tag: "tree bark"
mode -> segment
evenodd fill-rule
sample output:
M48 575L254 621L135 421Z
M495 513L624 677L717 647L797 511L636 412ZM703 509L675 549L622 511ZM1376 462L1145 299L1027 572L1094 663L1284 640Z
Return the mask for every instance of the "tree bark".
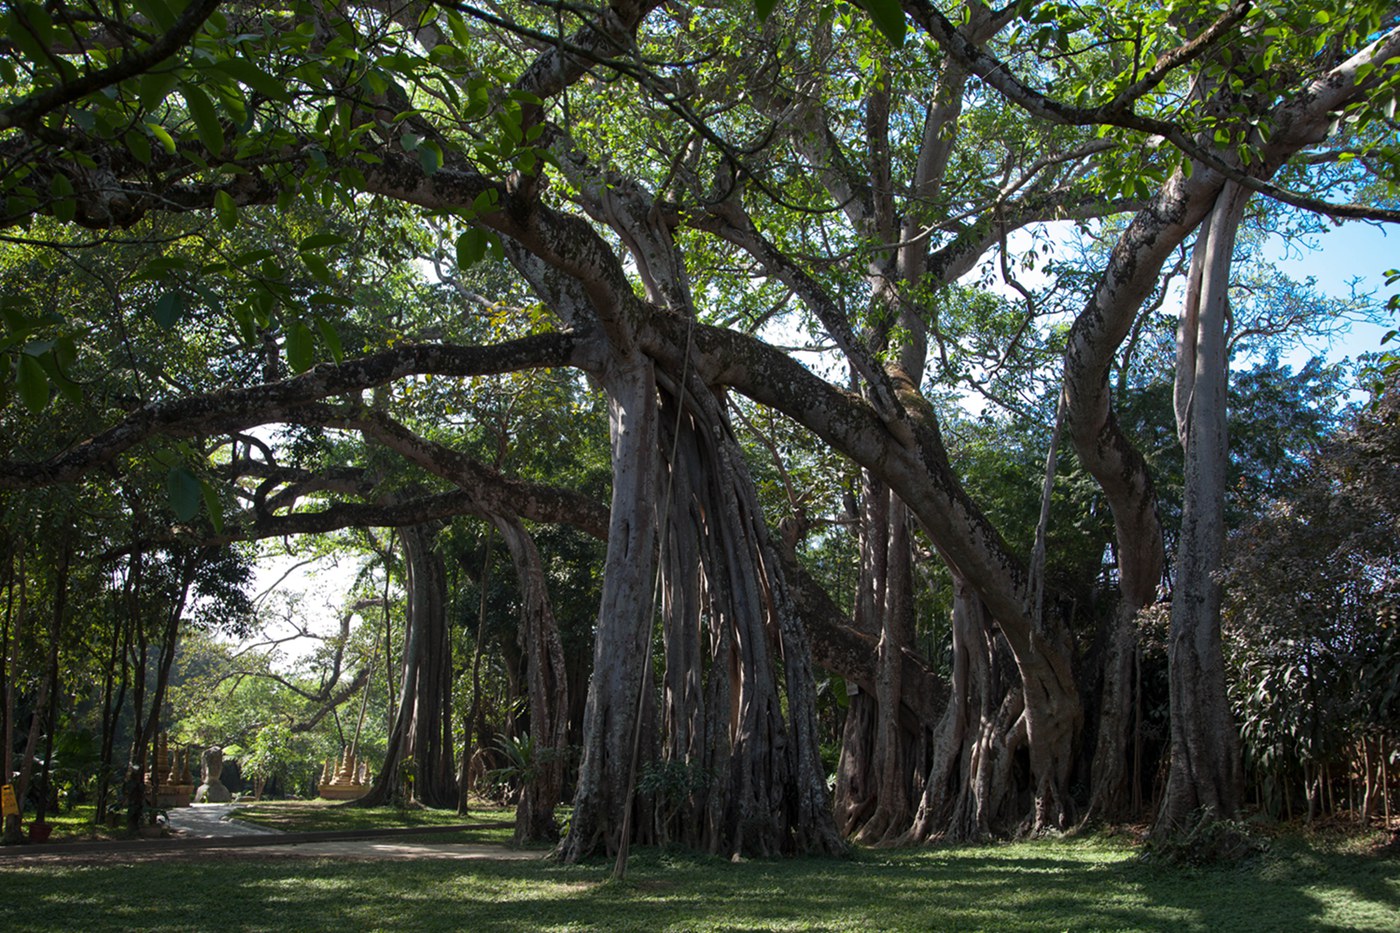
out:
M419 525L401 529L407 580L407 631L403 657L398 709L386 752L385 762L370 791L356 802L362 806L377 806L399 799L416 801L432 807L455 808L458 802L454 765L454 745L451 723L452 652L446 616L446 579L442 559L436 548L434 527Z
M554 813L561 796L567 744L568 687L562 645L548 597L543 563L532 539L519 519L498 517L494 523L509 548L522 591L522 603L519 640L525 653L530 717L531 743L534 758L517 807L514 843L557 842L559 832Z
M1025 811L1018 811L1014 753L1026 744L1025 695L1017 686L1015 662L975 590L962 578L954 576L953 663L950 700L932 741L932 762L922 796L906 840L916 842L944 839L951 841L978 841L1015 831L1026 818Z
M653 607L652 593L656 559L658 452L658 415L654 372L649 362L635 356L615 358L604 378L609 404L613 478L607 558L595 642L593 670L584 717L582 754L569 833L556 851L563 861L574 862L601 851L613 854L618 850L631 778L631 751L639 724L644 661L652 631Z
M1224 540L1224 504L1228 446L1226 423L1228 363L1229 280L1235 235L1250 193L1232 183L1225 186L1202 229L1192 259L1191 279L1181 321L1177 381L1178 425L1185 451L1185 497L1173 595L1169 647L1171 728L1171 762L1167 785L1154 833L1176 833L1201 818L1230 819L1236 816L1241 801L1242 773L1238 740L1226 690L1220 626L1221 590L1219 578Z

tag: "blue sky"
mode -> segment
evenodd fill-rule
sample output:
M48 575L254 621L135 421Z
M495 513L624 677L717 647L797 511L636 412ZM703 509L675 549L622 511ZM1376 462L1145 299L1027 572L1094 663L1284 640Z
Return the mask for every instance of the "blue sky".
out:
M1277 239L1274 257L1289 275L1297 279L1314 278L1319 291L1333 297L1344 298L1352 294L1353 286L1359 294L1373 292L1373 306L1382 310L1390 295L1400 289L1400 283L1386 289L1384 271L1400 267L1400 229L1351 222L1308 238L1306 244L1289 246ZM1379 312L1380 323L1357 323L1336 338L1326 354L1331 359L1351 358L1381 349L1381 339L1388 330L1400 323L1394 316Z

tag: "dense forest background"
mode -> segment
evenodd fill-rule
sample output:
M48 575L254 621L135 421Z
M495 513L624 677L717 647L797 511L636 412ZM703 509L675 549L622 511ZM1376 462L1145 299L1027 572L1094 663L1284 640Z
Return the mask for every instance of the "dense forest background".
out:
M570 860L650 842L750 856L1061 831L1105 821L1151 823L1159 840L1249 813L1390 821L1400 699L1396 574L1400 400L1388 344L1359 362L1293 361L1358 321L1389 322L1397 300L1385 292L1326 295L1271 256L1337 222L1396 222L1400 8L1391 3L1142 3L728 2L301 2L53 0L5 4L0 64L0 457L0 690L9 774L35 814L82 799L139 824L154 742L226 746L244 777L277 793L310 794L324 760L353 745L377 775L365 802L467 807L469 789L518 804L517 838L557 839L556 808L573 807L557 854ZM274 546L301 555L340 553L356 568L333 631L280 661L271 623L305 624L297 601L254 593L252 569Z

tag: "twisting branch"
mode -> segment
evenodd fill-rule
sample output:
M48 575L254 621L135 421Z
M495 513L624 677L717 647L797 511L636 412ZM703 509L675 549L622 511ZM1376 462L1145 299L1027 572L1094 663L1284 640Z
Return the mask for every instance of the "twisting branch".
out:
M492 346L465 347L433 344L405 345L340 364L324 363L299 376L273 383L153 403L133 412L115 426L52 457L38 461L0 461L0 489L32 488L75 480L87 472L110 461L141 442L155 436L186 436L236 430L290 418L300 407L334 396L355 393L410 375L440 375L462 377L506 373L528 368L572 366L585 341L571 333L552 333L533 336Z

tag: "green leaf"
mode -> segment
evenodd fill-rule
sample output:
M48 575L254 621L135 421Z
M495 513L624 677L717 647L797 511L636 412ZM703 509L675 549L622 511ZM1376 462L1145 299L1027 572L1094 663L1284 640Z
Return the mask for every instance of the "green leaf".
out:
M831 681L832 688L832 692L836 700L838 708L845 709L849 707L850 699L850 693L847 682L843 677L833 677Z
M132 0L132 6L158 26L162 32L169 31L174 25L176 21L176 14L164 0Z
M184 296L179 291L171 291L161 295L152 309L152 317L162 329L168 330L176 325L184 313Z
M315 253L305 252L300 254L303 263L316 279L324 283L329 284L333 282L333 276L327 263Z
M201 142L211 155L218 155L224 149L224 136L214 104L205 92L197 86L186 84L181 89Z
M15 337L21 337L38 328L39 322L27 318L14 304L0 300L0 320L3 320L6 329ZM0 299L4 298L0 294Z
M335 328L330 322L318 316L315 320L316 328L333 359L338 363L343 361L344 357L343 345Z
M61 173L57 173L53 176L50 186L50 192L53 199L52 206L53 217L61 222L67 223L72 221L76 213L77 204L74 199L74 188L67 176Z
M138 130L130 130L124 134L123 138L127 148L138 161L143 164L150 164L152 155L150 142L143 133Z
M754 6L760 22L765 22L777 5L777 0L755 0Z
M473 201L471 209L474 215L479 215L494 210L498 200L498 192L493 188L488 188L476 196Z
M174 154L176 151L176 144L174 139L168 131L163 127L157 124L151 123L146 123L145 126L162 145L166 150L168 154Z
M142 107L147 111L154 110L165 100L178 84L178 76L172 72L151 72L142 76L138 88L138 98Z
M220 190L215 193L214 203L220 226L225 230L232 231L238 224L238 208L232 197L226 191Z
M427 175L434 175L443 166L443 152L435 142L426 140L419 145L417 151L422 168Z
M335 234L327 233L311 234L301 240L297 249L302 252L310 251L343 244L349 241L345 237Z
M284 83L264 72L251 61L241 58L230 58L217 63L217 68L264 97L279 102L286 103L291 101L291 95Z
M484 232L477 228L472 227L465 231L458 239L456 243L456 254L458 269L465 269L478 262L485 256L487 245L487 238Z
M48 378L38 360L28 354L20 353L17 372L17 388L22 402L31 413L38 414L47 406L50 394Z
M259 263L276 255L275 251L267 248L258 248L241 253L234 257L232 264L236 267L242 268L254 264Z
M60 364L60 357L62 350L60 343L56 341L52 345L52 349L35 358L44 370L51 387L59 392L66 399L75 404L82 404L83 400L82 389L66 377Z
M308 326L302 321L297 321L292 326L287 335L285 343L285 352L287 360L294 372L299 373L303 372L310 368L314 360L314 340L312 332Z
M907 24L903 10L899 0L862 0L876 26L895 47L903 47L907 29Z
M141 280L155 280L163 278L171 272L178 271L192 270L195 266L188 260L179 256L160 256L150 261L137 272L136 279Z
M175 466L170 469L167 475L167 491L171 507L177 520L186 523L198 514L203 497L203 486L199 479L188 469L182 466Z
M223 515L222 504L211 484L207 482L201 482L201 492L204 505L215 533L221 533L223 529Z

